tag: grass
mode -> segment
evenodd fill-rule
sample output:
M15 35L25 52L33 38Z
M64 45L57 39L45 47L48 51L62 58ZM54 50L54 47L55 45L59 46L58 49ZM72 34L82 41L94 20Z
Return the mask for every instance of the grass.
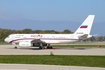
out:
M82 66L97 67L105 67L105 56L77 56L71 55L73 56L67 55L68 56L64 55L0 55L0 63L5 63L20 64L40 64L55 65L61 65L76 66Z

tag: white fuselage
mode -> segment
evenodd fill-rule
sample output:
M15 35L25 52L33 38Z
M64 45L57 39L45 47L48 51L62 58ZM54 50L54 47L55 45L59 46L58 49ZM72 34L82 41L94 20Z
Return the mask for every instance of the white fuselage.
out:
M17 45L14 43L19 43L20 46L36 46L37 44L35 43L38 43L41 49L43 47L41 46L48 44L48 48L50 43L51 44L54 43L52 44L59 43L64 43L77 41L81 39L81 40L85 40L84 39L92 37L92 35L90 35L90 33L92 26L95 15L89 15L84 21L78 28L74 34L13 34L9 35L6 39L5 37L5 42L11 43Z
M31 41L35 39L39 39L44 42L47 43L64 43L78 41L79 40L78 36L74 34L12 34L10 35L6 38L5 39L6 42L13 43L13 42L16 43L24 41Z

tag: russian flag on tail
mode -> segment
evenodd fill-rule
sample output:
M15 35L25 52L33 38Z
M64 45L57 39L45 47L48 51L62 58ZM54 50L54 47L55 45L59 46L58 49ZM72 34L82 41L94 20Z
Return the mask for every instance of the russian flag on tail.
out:
M89 26L85 25L81 25L83 26L80 26L80 28L87 28Z

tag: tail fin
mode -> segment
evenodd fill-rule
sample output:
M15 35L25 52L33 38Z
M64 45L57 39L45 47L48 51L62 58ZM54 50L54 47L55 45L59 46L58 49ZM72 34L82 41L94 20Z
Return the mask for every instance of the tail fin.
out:
M88 34L89 36L92 26L95 15L89 15L85 20L79 27L74 34L80 34L78 35Z

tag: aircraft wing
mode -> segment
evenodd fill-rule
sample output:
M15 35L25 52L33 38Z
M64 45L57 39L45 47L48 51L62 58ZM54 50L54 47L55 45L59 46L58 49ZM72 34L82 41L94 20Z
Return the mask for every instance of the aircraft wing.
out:
M30 42L36 43L38 42L41 43L46 43L44 42L39 39L35 39Z

